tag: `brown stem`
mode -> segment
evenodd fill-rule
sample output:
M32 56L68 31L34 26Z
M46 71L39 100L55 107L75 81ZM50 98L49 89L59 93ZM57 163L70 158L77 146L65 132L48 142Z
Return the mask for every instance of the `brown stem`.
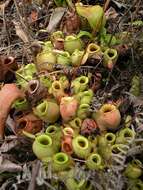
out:
M5 124L7 118L12 104L15 100L19 98L23 98L24 96L24 95L20 89L19 90L15 84L5 84L2 88L0 92L0 139L3 138L4 134Z
M106 0L105 4L104 5L104 11L106 11L109 5L110 1L111 0Z
M38 174L40 167L40 161L39 160L35 160L37 161L33 164L32 171L32 175L31 180L28 187L28 190L35 190L36 182L36 178Z

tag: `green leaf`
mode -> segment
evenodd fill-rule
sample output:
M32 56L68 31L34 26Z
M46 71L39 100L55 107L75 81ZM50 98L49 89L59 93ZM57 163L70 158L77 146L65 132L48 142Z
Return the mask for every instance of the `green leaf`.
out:
M91 33L86 31L82 31L82 30L77 34L77 38L81 38L81 37L85 36L91 39L93 39L93 37Z

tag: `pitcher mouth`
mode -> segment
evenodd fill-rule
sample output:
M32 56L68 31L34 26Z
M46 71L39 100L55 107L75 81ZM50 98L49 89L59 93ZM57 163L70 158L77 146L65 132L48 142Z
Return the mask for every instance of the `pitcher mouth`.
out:
M111 143L115 142L116 136L112 133L107 133L105 136L106 140L110 143Z
M65 136L68 136L73 137L73 133L74 133L73 129L69 127L67 127L63 129L63 132Z
M87 149L88 147L88 141L85 141L87 140L82 137L78 137L76 140L77 142L77 146L81 149Z
M134 136L132 132L129 130L127 131L125 131L124 136L124 137L128 138L132 138Z
M39 111L41 115L45 115L46 112L48 108L48 105L46 101L43 101L43 103L40 103L42 104L38 106L38 111Z
M19 121L18 127L16 128L21 129L22 129L26 128L27 124L27 120L21 119L23 120Z
M54 81L52 85L52 87L53 89L58 91L58 90L62 89L60 82L56 81Z
M88 51L90 53L95 53L99 52L100 48L99 46L93 43L91 44L89 44L87 52Z
M73 41L73 42L77 40L78 39L74 36L67 36L65 40L65 42Z
M95 163L94 164L98 165L101 164L101 159L99 155L98 154L94 154L91 156L91 160Z
M69 159L68 158L67 154L60 152L61 153L57 153L54 157L54 161L57 163L62 165L63 164L67 163Z
M108 104L104 104L100 109L100 111L104 113L108 113L113 111L117 109L116 108L114 105Z
M51 134L52 135L56 133L57 131L57 130L56 126L52 125L47 128L45 133L47 134Z
M127 140L127 141L130 140L134 139L135 135L135 132L129 128L126 128L124 129L119 132L119 136L120 136Z
M79 80L80 84L84 85L82 84L87 84L88 82L88 78L83 76L82 78L81 76Z
M105 52L105 54L109 57L107 58L112 59L116 58L117 54L117 51L114 49L107 49Z
M44 147L46 147L52 145L52 140L50 136L46 135L41 135L36 138L36 139L38 143L39 144Z
M111 151L113 154L119 154L124 152L124 145L120 144L114 144L113 146L112 144Z
M31 80L29 83L28 88L28 92L31 94L33 94L38 90L40 83L38 80Z
M85 110L90 108L89 104L81 104L79 108L80 109L81 109Z
M10 56L11 57L7 57L4 61L4 65L9 65L13 63L14 63L15 58L14 60L14 58Z
M74 121L75 126L77 127L81 127L82 122L81 121L79 118L75 118Z

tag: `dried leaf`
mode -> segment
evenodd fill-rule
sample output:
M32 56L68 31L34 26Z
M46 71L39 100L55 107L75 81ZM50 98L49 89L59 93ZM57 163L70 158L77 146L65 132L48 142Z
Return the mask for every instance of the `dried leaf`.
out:
M22 178L23 180L27 179L30 180L32 175L31 171L30 170L30 166L29 168L27 164L24 164L23 169Z
M3 172L18 172L22 171L22 167L21 166L11 162L8 160L3 158L3 156L0 156L0 171Z
M9 114L6 121L6 124L7 128L15 134L16 134L14 126L15 126L15 122L10 116Z
M118 14L114 8L112 7L110 7L106 12L105 14L107 19L115 19L118 15Z
M89 56L89 53L86 52L83 57L81 63L81 65L84 65L87 60Z
M15 26L16 33L19 37L24 43L28 43L29 42L28 37L26 33L22 28L19 22L13 21L13 22Z
M8 1L4 1L6 2L0 5L0 15L3 16L4 15L4 11L6 7L7 7L11 0L6 0Z
M61 20L65 13L66 9L66 8L59 7L55 9L54 10L50 18L49 24L48 25L47 30L49 33L53 31L54 31L54 30L57 26Z
M5 3L4 3L0 5L0 15L3 16L4 15Z
M8 141L17 139L17 136L13 135L7 135L9 136L5 136L5 141Z
M15 139L9 142L3 141L5 142L1 145L0 150L2 152L7 152L13 148L17 145L18 145L18 141L19 140Z

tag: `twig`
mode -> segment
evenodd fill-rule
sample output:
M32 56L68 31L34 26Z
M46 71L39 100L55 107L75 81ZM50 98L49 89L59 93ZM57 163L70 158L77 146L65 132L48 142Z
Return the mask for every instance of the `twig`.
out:
M47 182L44 180L44 184L48 187L49 190L51 189L52 190L58 190L56 189L53 187L51 186L53 185L51 185ZM30 190L32 189L27 189Z
M104 11L106 11L109 5L110 1L111 0L106 0L105 4L104 5Z
M33 164L32 171L32 177L30 183L28 187L28 190L35 190L35 187L36 183L35 185L37 174L38 176L38 172L40 167L40 161L38 160L37 159L36 163Z
M23 45L25 43L21 42L17 42L19 43L12 44L6 47L2 47L4 48L0 47L0 52L6 50L8 49L6 48L13 48L18 45Z
M10 40L8 31L6 23L5 10L5 9L9 4L11 0L7 0L4 4L3 6L2 13L3 17L4 29L7 35L8 46L10 46ZM9 53L9 52L8 50L8 55ZM7 49L9 50L9 48Z
M30 82L26 79L20 74L7 67L6 67L9 71L17 75L24 80L29 83Z
M14 1L14 4L16 8L17 13L20 19L20 22L25 30L26 33L29 40L33 38L29 35L30 33L27 29L27 28L20 13L19 7L18 6L16 0L12 0Z

